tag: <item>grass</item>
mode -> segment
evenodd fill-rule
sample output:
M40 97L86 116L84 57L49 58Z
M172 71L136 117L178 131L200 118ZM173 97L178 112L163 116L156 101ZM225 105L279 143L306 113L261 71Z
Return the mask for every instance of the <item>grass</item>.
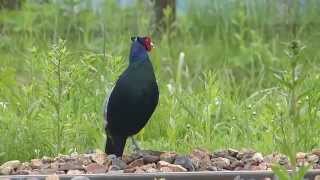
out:
M295 94L303 94L303 98L296 102L298 107L294 114L299 118L292 130L295 134L296 151L307 151L319 146L319 103L320 95L318 91L320 85L319 56L319 17L318 1L312 0L306 2L304 12L298 3L287 11L280 11L278 1L242 1L236 2L215 0L199 7L191 6L184 16L180 16L175 24L164 31L163 35L154 39L157 47L150 55L155 68L160 90L160 103L150 122L136 137L144 149L169 150L185 153L196 147L203 147L212 150L223 148L252 148L267 153L275 151L283 151L282 141L286 135L291 136L292 119L288 114L288 100L285 87L277 78L280 74L286 81L290 81L290 73L291 62L285 52L287 42L298 39L307 47L299 56L299 64L297 72L303 79L295 90ZM119 75L126 66L131 35L142 34L150 34L154 31L151 27L152 8L148 5L136 4L126 8L118 7L115 1L106 1L99 14L88 9L73 10L79 7L77 2L71 1L62 6L51 4L38 4L27 1L20 11L0 12L1 34L0 53L0 162L13 159L25 160L43 156L76 151L81 152L96 148L103 148L105 139L102 115L104 100ZM203 8L201 11L193 8Z

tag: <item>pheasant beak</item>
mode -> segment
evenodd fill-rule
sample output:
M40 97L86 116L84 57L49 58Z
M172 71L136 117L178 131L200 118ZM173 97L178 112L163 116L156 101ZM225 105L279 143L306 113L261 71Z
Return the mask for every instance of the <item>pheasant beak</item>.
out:
M151 47L151 48L155 48L155 46L153 42L150 43Z

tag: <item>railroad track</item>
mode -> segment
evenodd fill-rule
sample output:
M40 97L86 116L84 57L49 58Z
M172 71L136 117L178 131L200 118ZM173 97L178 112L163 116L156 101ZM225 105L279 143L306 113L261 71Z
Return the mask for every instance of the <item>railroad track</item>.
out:
M125 173L117 174L113 173L101 174L95 174L73 175L61 175L53 176L49 177L49 175L18 175L4 176L0 176L0 180L62 180L124 180L128 179L141 180L191 180L195 179L208 180L216 179L215 180L259 180L263 179L278 180L278 179L272 171L218 171L212 172L181 172L159 173ZM305 175L305 179L310 180L320 180L320 170L311 170Z

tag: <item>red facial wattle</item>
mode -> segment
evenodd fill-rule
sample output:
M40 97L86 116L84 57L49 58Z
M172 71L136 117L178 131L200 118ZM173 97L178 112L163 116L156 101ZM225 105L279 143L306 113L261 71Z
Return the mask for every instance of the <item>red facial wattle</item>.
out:
M151 50L153 47L152 42L150 37L145 37L144 40L144 45L147 51L151 51Z

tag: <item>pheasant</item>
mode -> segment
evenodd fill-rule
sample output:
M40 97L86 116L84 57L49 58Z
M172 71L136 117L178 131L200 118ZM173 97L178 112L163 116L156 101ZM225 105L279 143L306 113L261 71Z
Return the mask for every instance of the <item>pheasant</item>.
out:
M106 154L114 154L117 156L122 156L127 138L131 136L135 146L139 149L132 136L138 133L147 123L158 105L159 95L158 87L153 67L148 54L153 47L153 44L150 37L131 37L132 43L129 58L129 65L120 76L115 85L108 99L105 104L104 117L106 123L105 128L107 137L105 150Z

